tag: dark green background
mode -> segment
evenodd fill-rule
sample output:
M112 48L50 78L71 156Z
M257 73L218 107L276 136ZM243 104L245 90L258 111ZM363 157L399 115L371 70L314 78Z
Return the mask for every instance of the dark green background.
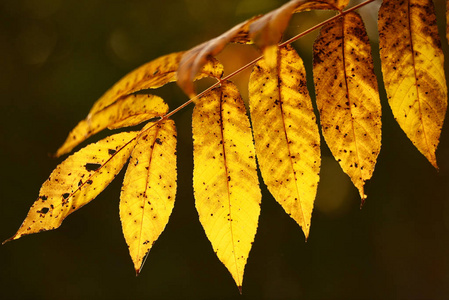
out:
M446 121L437 155L440 171L436 171L414 147L394 121L381 87L383 110L383 144L374 175L369 185L367 204L360 211L358 193L333 159L323 141L323 163L309 241L305 243L301 230L283 211L263 186L262 210L257 234L246 268L241 297L229 273L215 256L198 220L192 193L192 175L191 106L174 116L179 135L179 185L175 208L167 228L152 249L140 276L136 278L121 230L118 209L120 187L123 173L94 201L68 218L58 230L25 237L0 247L0 299L9 299L447 299L449 292L449 135ZM116 81L134 68L161 55L190 48L225 31L232 26L256 14L267 12L285 2L281 0L173 0L169 1L67 0L0 0L0 157L1 161L0 200L0 240L8 239L18 228L38 194L39 188L61 159L50 158L48 154L55 151L78 121L84 118L94 101ZM287 31L291 34L297 33L327 16L312 12L294 17ZM173 109L187 99L174 84L158 91ZM305 61L310 76L313 35L295 43ZM246 61L225 53L222 58L234 67ZM438 15L444 30L444 1L438 1ZM373 53L377 60L376 31L370 31L374 45ZM367 9L366 22L376 11L375 3ZM447 40L442 41L447 56Z

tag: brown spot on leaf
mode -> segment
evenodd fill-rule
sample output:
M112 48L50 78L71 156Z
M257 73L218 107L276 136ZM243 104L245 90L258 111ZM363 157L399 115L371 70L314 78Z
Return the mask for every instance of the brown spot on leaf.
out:
M89 163L85 164L85 167L88 172L89 170L89 172L98 170L101 166L101 164L95 163Z

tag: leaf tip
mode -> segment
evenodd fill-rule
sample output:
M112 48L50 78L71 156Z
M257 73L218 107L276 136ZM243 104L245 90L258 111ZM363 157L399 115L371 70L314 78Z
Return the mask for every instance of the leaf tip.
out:
M307 225L303 227L303 231L305 238L305 242L307 242L309 236L310 230L310 225Z
M9 238L4 241L3 241L1 245L3 245L9 242L18 239L16 238L17 234Z
M240 285L238 286L239 294L242 295L242 286Z
M135 273L137 278L139 276L141 272L143 267L143 262L141 265L135 264L134 265Z
M433 167L438 171L439 171L439 168L436 161L436 160L435 156L432 160L429 160Z
M361 199L360 209L362 209L363 205L364 205L367 198L367 196L363 191L363 189L360 193Z

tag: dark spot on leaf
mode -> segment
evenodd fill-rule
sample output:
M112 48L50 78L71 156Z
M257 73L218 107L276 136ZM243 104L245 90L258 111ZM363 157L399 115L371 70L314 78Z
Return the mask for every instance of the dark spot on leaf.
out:
M65 193L61 196L65 199L67 199L70 195L70 193Z
M86 170L89 171L89 172L98 170L101 166L101 164L93 163L87 163L85 166Z
M156 138L155 142L160 145L162 145L162 141L158 138Z
M42 208L40 211L36 211L39 213L46 214L49 210L49 208L47 207Z
M114 149L108 149L109 156L110 155L112 155L116 153L116 150Z

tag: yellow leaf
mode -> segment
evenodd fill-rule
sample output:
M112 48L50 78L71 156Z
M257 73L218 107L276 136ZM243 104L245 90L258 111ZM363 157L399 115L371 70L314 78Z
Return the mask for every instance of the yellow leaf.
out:
M93 144L87 146L66 159L53 171L48 179L42 186L39 193L39 197L31 207L27 216L16 234L5 242L17 239L25 235L58 228L66 217L92 200L107 187L107 186L116 176L128 159L135 144L135 138L138 133L136 132L125 133L127 132L113 135Z
M265 183L272 194L285 210L301 227L307 239L309 233L311 216L319 179L320 157L320 138L315 116L306 84L305 69L301 59L291 46L286 46L279 49L279 58L275 69L270 68L264 60L258 62L251 74L249 85L250 108L257 154L260 169Z
M165 120L156 125L150 123L142 130L143 134L138 138L137 143L132 153L123 184L120 203L120 215L123 231L137 275L143 266L145 256L164 229L168 221L173 208L176 192L176 180L177 176L176 165L176 130L173 120Z
M165 115L168 111L168 106L160 97L152 95L137 94L133 94L121 98L115 102L91 115L90 118L81 121L69 134L64 144L58 150L55 155L58 157L70 151L79 144L91 136L106 128L112 129L137 125L152 118Z
M384 0L380 9L378 22L380 51L384 81L391 109L395 118L406 135L435 168L437 168L435 153L438 143L447 107L447 89L444 70L444 57L441 47L433 4L430 0L396 1Z
M240 289L242 284L244 269L257 229L260 206L261 196L256 169L254 146L249 122L243 102L234 84L230 82L224 82L221 87L215 89L196 101L193 116L194 160L194 173L193 182L196 205L201 223L218 257L227 268Z
M332 153L340 164L344 172L348 174L354 184L358 189L363 202L366 197L364 190L365 181L371 178L381 145L381 108L376 77L374 73L369 41L362 21L359 15L355 13L349 13L323 27L314 45L314 56L313 67L318 109L319 109L323 135Z
M125 76L120 80L111 88L95 103L90 112L88 118L97 112L110 105L122 97L141 90L148 89L154 89L162 86L166 84L177 80L177 74L176 74L179 64L184 52L178 52L163 56L143 65ZM196 79L197 80L209 76L219 78L223 75L223 67L218 61L212 58L209 58L204 61L203 67L196 78L195 75L192 80Z

